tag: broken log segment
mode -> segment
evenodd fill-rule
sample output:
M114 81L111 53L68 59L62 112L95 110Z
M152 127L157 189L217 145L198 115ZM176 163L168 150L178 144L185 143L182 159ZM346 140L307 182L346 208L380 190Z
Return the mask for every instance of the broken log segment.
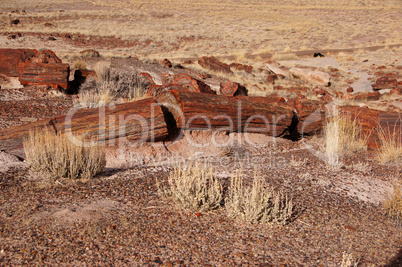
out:
M22 85L49 85L55 88L60 87L66 90L68 86L69 70L69 65L60 63L41 63L21 62L18 64L19 74L19 80Z
M402 145L402 116L400 112L382 111L378 110L370 109L366 107L350 106L344 106L340 108L340 113L350 117L351 120L356 122L361 128L361 134L363 138L367 139L368 147L372 149L376 149L382 146L380 141L381 135L385 135L385 137L394 140L396 144Z
M37 52L36 50L28 49L0 49L0 74L3 74L10 77L17 77L19 76L18 65L21 60L26 53L33 53Z
M24 157L23 146L23 139L28 137L30 131L47 127L55 131L56 134L66 134L72 141L81 142L77 139L82 138L86 141L96 141L111 146L119 145L117 138L126 138L132 142L158 141L166 139L168 135L167 125L161 108L152 97L138 101L116 105L112 105L94 109L78 110L73 107L67 115L39 121L32 123L5 129L0 132L0 149L23 158ZM90 142L84 142L84 145L90 145Z
M166 117L171 118L170 122L174 122L173 128L180 130L216 130L230 132L238 132L263 133L272 136L281 136L287 131L292 122L294 115L293 108L284 103L277 103L273 102L269 103L265 97L245 97L241 96L236 98L219 95L210 95L201 93L176 90L169 90L161 93L157 98L157 102L164 107Z

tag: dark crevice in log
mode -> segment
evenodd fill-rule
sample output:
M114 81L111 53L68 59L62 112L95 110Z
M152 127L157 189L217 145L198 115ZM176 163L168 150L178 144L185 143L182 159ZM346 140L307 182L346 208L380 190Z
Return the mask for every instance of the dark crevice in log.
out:
M282 137L282 138L287 139L293 141L297 141L301 140L302 135L298 132L298 125L300 122L300 120L297 114L294 111L294 115L293 117L290 125L288 129L284 134Z
M180 135L180 130L178 129L176 121L173 115L169 110L168 108L162 105L161 106L161 107L164 117L166 125L168 132L168 140L171 141L175 141Z

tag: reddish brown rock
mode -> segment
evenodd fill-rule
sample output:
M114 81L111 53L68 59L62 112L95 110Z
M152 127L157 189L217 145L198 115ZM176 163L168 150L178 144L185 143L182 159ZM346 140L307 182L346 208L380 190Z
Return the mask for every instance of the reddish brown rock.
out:
M240 71L244 71L248 73L252 73L253 69L253 66L240 64L241 63L232 63L229 65L231 69L232 68L233 68Z
M27 63L27 62L32 63L62 63L61 59L59 59L53 51L49 50L43 50L39 52L35 50L32 50L24 54L23 57L22 56L21 61Z
M383 76L383 77L378 78L375 83L376 84L372 84L372 86L373 90L390 89L394 89L398 84L397 80L395 79L393 79L387 76Z
M187 90L181 86L177 84L171 84L167 85L155 85L151 86L146 95L147 96L156 98L162 94L163 92L173 90L185 90L183 91Z
M183 73L179 73L181 74L162 74L162 83L163 85L176 84L191 92L198 92L210 94L216 94L207 84L188 75Z
M32 63L28 62L26 63L20 62L18 66L19 68L19 80L22 85L48 85L54 88L60 87L66 90L68 86L69 70L69 64L51 63Z
M289 99L287 104L292 107L294 112L296 116L293 126L293 134L299 134L302 136L307 135L307 136L316 134L319 132L321 132L325 124L325 107L323 103L319 101L314 101L301 98L296 99Z
M321 88L317 88L313 89L313 94L319 98L321 100L326 101L328 102L333 101L333 97L330 93L325 90Z
M352 93L354 91L353 87L348 87L346 90L347 93Z
M164 59L162 62L162 64L169 68L172 68L172 64L168 59Z
M48 85L54 88L60 87L66 90L68 86L69 70L69 64L62 64L62 61L57 57L53 51L48 50L44 50L40 52L33 50L24 53L22 58L18 65L19 77L20 83L23 85Z
M381 96L381 92L380 94L377 90L376 92L361 92L354 94L345 94L341 97L344 99L348 100L365 101L374 101L378 100Z
M248 94L248 93L247 89L243 86L235 82L227 81L225 82L221 82L220 85L220 93L225 96L238 96L242 95L243 96L247 96Z
M171 90L166 91L157 98L158 103L165 106L175 121L178 130L216 130L228 132L246 132L263 133L273 136L279 136L288 130L292 122L294 114L291 107L284 103L277 103L273 102L267 105L267 98L263 97L247 97L241 96L234 98L230 98L220 95L212 95L193 92Z
M402 95L402 86L399 86L389 92L391 94Z
M208 57L204 56L198 60L198 64L207 69L209 69L213 71L218 72L229 74L233 74L232 70L231 70L229 65L221 62L213 56Z
M0 133L0 149L12 154L24 157L23 148L23 139L27 137L30 131L47 127L52 130L57 134L65 134L71 132L74 137L85 136L85 140L101 142L105 142L105 145L112 146L118 145L119 138L126 138L131 141L139 142L164 140L168 137L168 132L161 106L157 104L153 98L148 98L138 101L116 105L111 108L106 107L93 109L79 110L75 112L71 112L71 116L67 115L35 122L2 130ZM100 119L100 114L104 114L105 120ZM138 119L130 117L135 114Z
M277 79L278 81L278 75L274 74L270 74L267 79L267 82L273 84L274 84Z
M367 138L368 142L368 147L374 149L379 148L381 145L380 137L381 133L385 133L392 138L402 145L402 121L401 116L399 112L383 111L378 110L370 109L366 107L350 106L343 106L345 107L340 107L340 111L345 114L349 116L361 126L363 138Z
M149 73L143 72L139 74L140 77L146 81L152 86L153 85L155 85L155 83L152 76Z
M0 49L0 74L3 74L10 77L18 77L19 74L18 69L18 64L23 57L25 53L33 53L37 52L36 50L28 49Z

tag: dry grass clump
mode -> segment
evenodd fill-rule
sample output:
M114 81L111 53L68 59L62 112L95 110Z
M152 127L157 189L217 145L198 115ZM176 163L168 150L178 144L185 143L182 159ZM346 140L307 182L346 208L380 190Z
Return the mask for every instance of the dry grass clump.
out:
M85 62L81 60L77 60L75 61L74 61L73 65L73 69L76 70L86 70L87 67Z
M328 165L335 166L339 165L339 156L340 156L349 152L354 152L360 150L367 150L367 140L362 137L361 132L361 126L357 124L357 122L349 117L344 115L338 115L329 120L326 125L325 130L325 144L326 142L325 152Z
M383 202L383 206L386 211L387 215L396 220L397 222L402 224L402 194L401 185L394 185L393 192L386 201Z
M359 259L354 257L353 254L347 252L343 252L342 263L341 262L341 267L357 267L359 264Z
M383 164L393 162L397 162L402 159L402 129L397 129L396 125L393 127L385 127L387 128L378 127L378 134L380 141L380 145L381 145L378 156L379 161Z
M238 170L235 175L232 176L227 196L225 200L225 206L228 216L234 218L238 218L251 223L268 223L287 224L294 214L294 207L291 199L289 199L287 195L285 195L280 192L276 192L271 188L264 187L263 181L255 175L252 187L248 188L244 187L243 184L242 178Z
M222 205L223 199L223 189L221 184L217 179L213 177L212 169L208 170L206 168L202 168L199 164L189 163L189 165L176 167L170 174L168 179L169 187L168 189L164 189L158 184L160 194L164 197L168 197L173 199L175 203L176 203L184 208L199 211L207 211L217 209Z
M80 88L79 99L75 102L82 108L94 108L107 105L119 98L134 100L141 98L145 95L151 85L148 81L143 78L136 72L119 72L110 69L110 65L106 62L100 62L94 66L96 73L96 78L90 77Z
M46 129L42 131L31 131L28 138L24 140L24 150L28 161L33 169L37 171L42 171L49 174L54 178L83 179L89 179L103 171L106 163L104 151L99 146L89 147L78 146L74 144L63 135L56 135L51 131Z

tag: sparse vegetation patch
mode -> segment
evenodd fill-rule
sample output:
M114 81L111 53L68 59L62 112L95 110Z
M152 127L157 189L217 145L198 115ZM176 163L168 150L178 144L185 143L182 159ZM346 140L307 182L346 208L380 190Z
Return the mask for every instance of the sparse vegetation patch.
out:
M207 211L217 209L222 205L223 197L223 187L219 180L213 176L212 169L207 169L192 162L187 165L181 166L177 166L170 174L168 180L168 189L164 188L159 184L159 193L164 197L172 198L177 205L184 207L182 208L198 211Z
M275 191L271 188L265 187L262 179L256 176L254 178L252 187L244 187L242 176L238 170L235 175L231 178L230 185L227 196L225 200L225 206L228 216L234 218L238 218L251 223L287 224L292 217L293 217L295 212L292 200L284 193Z
M85 147L74 144L63 135L56 135L48 129L41 131L38 130L30 132L29 136L24 142L24 150L28 161L30 165L34 170L47 173L54 179L60 178L77 179L90 179L103 171L106 163L105 158L105 154L102 148L97 146L91 147Z

